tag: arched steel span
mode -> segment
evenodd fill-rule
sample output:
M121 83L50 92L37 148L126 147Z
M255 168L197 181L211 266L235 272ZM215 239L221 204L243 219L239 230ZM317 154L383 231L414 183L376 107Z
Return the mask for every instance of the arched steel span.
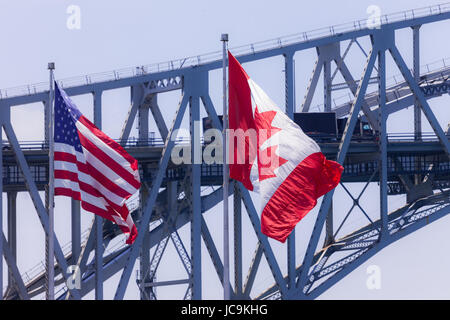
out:
M447 20L450 16L450 5L446 4L383 16L379 29L369 29L364 20L234 49L241 63L282 55L285 59L286 111L290 117L294 112L294 53L316 47L318 57L300 111L308 112L322 69L324 76L324 111L335 109L339 116L349 115L343 135L337 142L322 143L322 151L345 165L346 171L341 185L349 194L354 207L358 207L371 223L344 237L340 233L351 211L344 215L332 207L333 192L328 193L323 199L301 267L295 264L297 252L294 234L289 237L287 245L287 272L283 273L268 239L261 234L258 216L249 193L240 184L232 184L229 191L234 197L234 283L230 284L234 298L273 298L294 299L315 298L385 246L450 212L448 193L450 142L429 106L428 100L448 92L448 70L444 63L443 69L420 73L419 38L421 26ZM135 262L139 258L140 269L138 281L142 299L155 299L157 286L185 285L181 298L202 299L201 248L202 238L220 280L223 272L220 256L203 213L221 201L221 189L202 193L202 186L216 186L221 170L220 166L192 165L177 167L170 163L170 155L175 145L171 138L173 131L178 128L188 105L192 138L194 121L200 120L200 100L216 128L222 128L207 88L209 71L220 68L221 62L215 54L211 54L167 63L60 81L69 95L92 93L94 100L94 122L101 127L102 106L101 99L103 91L126 87L131 87L132 101L120 140L139 160L145 185L140 193L141 204L134 213L139 223L139 236L133 246L120 246L107 253L102 249L118 234L113 226L105 222L102 235L92 227L83 244L80 229L79 204L72 202L72 244L67 254L55 238L56 274L60 297L77 299L94 289L98 298L102 296L103 282L117 272L123 271L114 298L123 299ZM10 270L5 298L30 298L45 290L45 272L27 280L19 272L16 261L15 224L14 214L16 192L28 190L44 229L48 233L48 221L46 208L38 193L46 184L45 142L39 150L28 150L18 142L9 116L13 106L43 101L48 110L48 90L46 85L38 84L0 91L1 124L9 142L0 158L6 170L1 170L2 192L8 192L8 240L4 235L1 250ZM389 115L410 105L414 105L415 131L411 140L395 141L386 133L386 120ZM366 188L356 198L344 185L349 182L365 182L366 186L372 181L380 182L379 218L373 221L365 212L359 198ZM186 274L185 279L156 280L156 272L169 241L173 243ZM366 66L359 80L355 80L345 62L346 53L353 44L361 48L360 39L369 37L372 46L367 56ZM242 203L244 205L256 236L255 252L244 282L242 231ZM172 125L168 127L157 102L158 93L182 89L182 94ZM396 46L395 30L412 28L414 66L410 71ZM255 292L253 285L264 256L275 281L275 285L263 292ZM358 117L367 119L377 134L373 141L354 141L353 133ZM83 278L81 290L67 288L65 282L69 276L66 265L75 263L81 267ZM404 80L390 86L386 82L386 52L392 56ZM406 192L408 203L401 209L387 213L387 195ZM354 96L349 103L332 106L331 92L346 87ZM148 137L150 111L165 144L157 146ZM421 131L421 113L432 125L435 140L428 141ZM128 140L133 122L137 116L139 127L139 143L131 147ZM180 236L178 230L185 225L190 226L190 242ZM342 73L345 83L332 83L337 72ZM378 84L378 90L367 94L370 83ZM201 141L194 138L190 145L192 153ZM98 258L89 263L89 252L99 253ZM321 236L325 238L323 246L318 246ZM341 47L346 44L346 50L341 55ZM337 65L332 75L331 63Z

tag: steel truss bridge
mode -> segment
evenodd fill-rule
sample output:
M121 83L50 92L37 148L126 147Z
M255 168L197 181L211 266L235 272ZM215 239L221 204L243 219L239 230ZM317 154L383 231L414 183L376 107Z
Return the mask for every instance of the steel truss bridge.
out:
M323 77L323 111L335 111L338 117L348 117L343 134L334 141L318 141L326 156L343 164L345 168L340 186L349 196L351 207L347 212L333 205L334 190L323 196L304 256L300 257L293 232L285 245L287 261L282 267L271 242L261 232L258 214L249 192L239 183L231 183L229 193L233 200L233 250L234 261L232 283L228 283L234 299L314 299L389 244L450 213L450 153L449 128L442 128L430 107L432 99L450 93L450 62L444 59L440 65L420 66L420 29L428 24L447 23L450 16L450 3L383 16L379 28L369 28L365 20L303 33L233 49L233 53L243 63L281 56L285 63L285 111L291 118L295 111L307 112L313 110L312 103L321 73ZM115 293L115 299L123 299L136 262L140 265L136 280L141 299L157 299L157 287L176 285L182 299L202 299L205 286L202 266L208 258L212 263L218 278L223 284L223 265L220 248L209 228L205 215L218 214L210 210L222 202L222 165L216 164L174 165L169 155L181 145L192 152L205 146L193 123L200 120L200 107L204 107L215 128L221 129L221 124L209 92L209 74L222 66L220 52L134 68L58 81L70 96L92 94L95 125L102 128L102 93L109 90L131 88L131 102L119 141L139 162L143 185L132 211L139 233L134 245L129 246L120 241L109 247L120 235L118 228L108 221L96 217L89 229L81 233L80 205L76 200L71 203L71 243L63 247L55 236L55 265L43 265L27 273L21 272L17 263L16 197L18 192L28 192L48 240L48 201L42 200L38 191L46 190L48 175L48 131L43 142L27 143L18 141L11 120L11 108L39 102L45 105L45 128L48 128L49 89L47 83L0 90L0 122L5 134L0 161L1 192L7 195L7 227L7 237L2 233L0 256L4 256L8 269L8 278L0 281L4 299L28 299L42 297L47 287L46 269L54 268L58 299L80 299L93 290L97 299L103 299L103 282L118 273L122 274ZM305 96L300 106L295 107L294 55L298 52L316 48L317 55ZM387 132L386 123L389 116L411 106L414 117L414 132L402 136ZM169 243L173 243L172 253L185 271L185 278L157 279L157 271L165 267L163 258ZM412 29L413 67L409 68L396 45L395 32L402 29ZM158 104L158 94L175 90L181 92L179 105L174 109L174 119L165 119ZM360 49L367 56L364 71L355 78L344 59L351 48ZM368 215L361 198L371 184L378 184L379 196L376 219ZM176 143L172 136L179 127L188 108L191 141ZM374 136L364 139L352 135L358 118L368 121L375 132ZM353 210L357 208L367 221L367 225L342 233ZM259 271L268 267L274 283L264 290L256 290L254 285ZM77 265L81 275L81 290L67 286L71 276L68 265ZM401 75L392 79L386 79L386 54L391 55ZM388 212L388 195L406 195L404 205L394 211ZM161 139L149 138L149 117L154 119ZM348 99L332 99L332 91L348 90ZM139 140L129 139L135 118L138 126ZM357 182L364 188L355 196L347 186ZM432 133L422 133L422 118L426 119L433 129ZM246 215L252 226L253 238L242 227ZM254 238L254 252L245 252L243 243ZM361 44L368 39L371 47L365 50ZM187 238L180 234L183 227L189 231ZM345 82L337 83L336 74L341 75ZM248 266L244 266L244 258L252 256ZM202 255L202 241L209 255ZM0 202L0 225L2 221L2 206Z

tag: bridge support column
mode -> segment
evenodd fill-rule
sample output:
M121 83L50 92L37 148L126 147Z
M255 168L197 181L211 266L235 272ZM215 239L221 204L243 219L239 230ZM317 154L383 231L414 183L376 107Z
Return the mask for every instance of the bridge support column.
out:
M331 202L329 210L326 218L325 225L325 236L324 247L325 247L333 243L335 239L334 238L334 234L333 215L333 200L331 200Z
M7 210L8 232L8 242L10 249L11 254L14 261L16 264L17 254L17 218L16 220L17 208L16 203L17 197L17 192L7 192ZM11 288L14 286L14 280L13 275L10 270L8 273L8 287Z
M120 140L121 145L125 145L128 139L139 107L143 99L144 93L144 89L142 85L135 85L130 87L130 91L131 103L128 113L127 117L123 125Z
M72 249L72 265L76 265L80 256L81 252L81 226L80 205L80 201L78 200L71 199L71 227Z
M412 27L413 33L413 66L414 78L417 83L420 81L420 25ZM422 136L422 124L420 103L418 99L415 97L414 110L414 126L415 140L421 140Z
M414 80L419 84L420 78L420 25L412 27L413 33L413 66ZM422 140L422 116L420 103L416 96L414 104L414 133L416 142ZM416 185L420 184L422 179L420 174L414 174L414 184ZM419 163L416 158L416 170L420 169L419 168Z
M150 267L150 237L149 228L146 228L143 232L145 233L143 241L140 252L140 260L139 258L140 266L140 284L142 285L141 290L140 299L145 300L154 297L154 288L145 286L145 285L154 281L154 277L150 278L148 271ZM144 184L140 191L140 200L139 219L143 218L142 217L142 208L146 207L147 202L146 200L148 196L148 190Z
M139 144L142 145L148 145L149 139L149 104L142 104L139 106L138 115L138 132ZM151 95L151 96L147 98L151 100L150 104L151 102L152 104L154 99L156 103L156 95Z
M189 195L191 238L191 298L199 301L202 297L202 285L201 268L202 264L201 245L202 238L201 233L202 212L201 211L201 175L202 153L202 149L200 133L200 100L203 95L208 92L208 73L194 72L185 76L183 81L184 85L184 94L189 96L189 118L191 163L188 170Z
M150 244L149 246L150 239L149 228L146 228L143 232L145 233L140 252L140 257L139 261L141 289L140 299L143 300L155 298L154 292L154 288L144 285L154 281L154 277L150 278L148 271L150 267ZM145 102L139 104L138 109L138 145L148 145L149 135L149 103L143 103ZM139 219L142 219L142 209L147 205L148 190L145 185L142 185L140 192L140 202ZM142 90L132 86L131 93L131 98L132 104L142 101ZM156 102L156 95L149 95L145 100L151 99L150 104L154 98Z
M286 111L285 111L289 118L293 119L294 115L295 108L295 62L293 58L294 53L291 52L284 54L285 60L285 85L286 89L285 94L285 99ZM288 285L291 290L295 287L296 269L296 264L295 227L287 239L287 253Z
M149 228L147 227L144 231L144 238L140 252L140 280L142 285L140 298L143 300L156 298L155 293L156 288L144 285L155 281L154 276L150 279L148 271L150 267L150 239ZM141 103L138 108L138 133L139 145L148 145L149 133L149 103ZM145 185L142 185L140 192L140 209L145 207L147 203L148 191ZM151 99L151 104L154 98L156 102L156 95L149 95L146 99ZM139 219L142 219L142 209L139 212ZM132 89L132 95L135 93ZM132 101L135 99L132 96Z
M95 300L103 300L103 239L103 218L95 214L95 221L94 225L95 231L95 275L96 279L95 284ZM94 103L94 125L98 127L101 131L102 127L102 91L98 91L93 93Z
M234 180L233 184L234 190L233 194L234 220L234 259L235 287L236 299L242 298L243 293L242 278L243 274L242 257L242 214L241 195L239 191L238 182Z
M148 201L141 218L138 228L138 234L135 241L131 247L131 251L128 258L120 279L114 298L116 300L123 299L135 262L140 252L145 233L144 232L149 226L151 220L153 207L154 207L158 193L166 171L175 142L175 138L172 136L173 130L179 129L181 123L189 100L189 95L184 91L179 105L176 111L174 120L171 128L168 134L165 145L162 152L162 157L159 164L159 169L156 175L152 181L152 185L147 200Z
M294 54L291 52L284 54L285 64L285 109L286 113L292 120L295 109L295 62L293 58Z
M386 68L385 49L378 52L378 70L379 84L378 88L379 96L378 118L380 131L379 144L380 151L379 170L380 180L379 184L380 190L380 208L381 230L380 240L385 240L387 237L389 232L387 226L388 218L387 179L387 134L386 123L387 119L386 104Z
M331 65L331 61L336 60L336 56L337 57L341 58L340 51L340 44L338 43L323 47L317 50L324 56L323 71L324 76L323 78L324 112L331 112L332 107L331 103L332 99L332 88ZM334 242L333 233L333 206L331 202L329 211L326 218L326 236L324 245L328 245Z
M313 71L301 109L302 112L309 112L310 106L318 81L322 68L324 72L324 111L331 111L331 89L332 84L331 69L331 61L340 61L342 60L340 52L340 43L333 43L327 45L321 46L316 48L317 52L318 58Z
M2 128L2 124L0 121L0 237L3 238L3 145ZM0 239L0 301L3 300L3 241L4 240ZM4 116L3 115L0 110L0 115Z
M327 112L331 112L331 64L331 60L326 60L324 63L324 68L323 66L324 74L324 111Z
M192 290L192 300L200 300L202 296L201 269L201 214L200 191L201 185L200 176L201 156L198 152L200 147L200 132L199 123L200 119L199 100L199 96L191 96L190 101L190 123L191 145L190 185L190 203L191 225L191 252L192 272L191 276Z
M377 54L378 47L375 44L367 60L366 65L359 84L355 100L350 111L350 117L346 124L344 131L343 136L339 145L337 157L337 162L343 164L349 147L351 138L357 121L358 115L362 107L364 98L371 74L373 70ZM333 189L324 196L322 202L311 236L302 264L302 270L296 284L299 295L304 297L310 288L310 285L307 285L309 273L312 265L313 258L320 236L322 230L331 205L334 189Z

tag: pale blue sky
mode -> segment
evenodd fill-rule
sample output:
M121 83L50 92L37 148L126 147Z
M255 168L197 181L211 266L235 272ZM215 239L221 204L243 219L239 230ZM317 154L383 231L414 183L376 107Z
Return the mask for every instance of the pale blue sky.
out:
M242 45L355 20L367 17L366 8L371 5L378 5L384 14L441 3L440 1L399 0L323 1L210 1L204 0L182 1L106 1L18 0L12 1L0 0L0 29L2 33L2 50L0 56L0 88L6 88L48 80L47 62L53 61L57 64L55 74L58 79L159 62L221 50L220 34L229 33L231 48ZM372 258L323 295L322 298L365 298L369 299L398 298L450 298L450 275L450 254L446 238L450 225L450 218L446 217L397 242ZM18 204L18 223L19 269L24 272L44 259L44 246L43 231L27 195L20 193ZM283 61L280 57L243 65L252 78L282 107L284 103ZM422 64L450 57L450 47L446 40L449 28L449 21L422 27L421 50ZM116 139L119 135L129 106L129 94L127 89L104 93L103 130ZM40 104L17 107L12 116L13 125L20 140L43 139L43 110ZM315 49L296 54L296 82L297 106L301 103L315 58ZM62 245L69 240L70 217L67 199L58 199L56 210L57 233ZM222 290L204 249L205 271L210 271L204 282L204 298L222 298ZM315 209L297 226L298 258L299 264L317 212ZM390 132L412 131L412 112L409 110L392 116L389 121ZM171 123L179 92L161 95L160 104L167 122ZM369 291L366 286L368 265L379 265L381 272L382 289ZM411 65L411 31L405 30L397 34L398 45L408 64ZM210 83L211 94L217 110L221 110L221 73L212 71ZM220 207L207 214L207 219L221 252ZM66 11L71 4L81 8L81 30L69 30L66 25L69 15ZM442 109L449 103L448 96L432 100L431 104L443 126L450 120L449 112ZM365 58L356 50L350 53L347 61L355 78L359 78ZM374 185L366 196L365 207L374 217L377 213L378 188ZM90 96L73 98L85 115L92 117ZM262 290L272 282L270 272L258 276L255 286ZM281 267L285 270L285 246L273 242ZM112 298L117 277L105 284L105 298ZM177 298L184 293L184 286L183 293L160 289L161 298ZM134 275L130 279L128 298L137 298ZM403 204L403 197L391 197L390 211ZM245 254L246 263L253 253L253 247L249 245ZM365 223L361 216L355 215L353 226ZM87 228L92 215L84 214L83 225ZM322 95L319 89L313 104L319 104ZM398 74L398 70L389 67L388 75ZM333 98L341 96L342 92L335 92ZM175 268L169 272L179 273L181 269ZM166 275L161 272L158 279L165 279ZM355 192L361 187L353 184ZM341 203L345 208L349 201ZM425 132L430 126L425 125ZM337 195L344 194L338 190ZM187 235L186 230L180 232Z

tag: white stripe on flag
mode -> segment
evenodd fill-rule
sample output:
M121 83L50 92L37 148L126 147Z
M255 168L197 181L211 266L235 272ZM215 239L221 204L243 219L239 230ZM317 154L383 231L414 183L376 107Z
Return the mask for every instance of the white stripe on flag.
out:
M101 197L98 197L90 195L90 194L80 190L78 183L68 180L60 179L56 179L55 182L55 187L58 188L58 187L63 188L70 189L76 192L80 192L81 198L81 200L94 206L102 210L107 210L106 208L108 205L105 200Z
M92 186L99 191L100 194L112 202L119 206L122 206L126 200L125 198L121 197L107 189L98 181L91 176L84 173L78 170L76 164L70 162L60 161L55 161L55 170L61 170L78 174L78 180ZM55 179L58 180L60 179Z
M123 167L134 176L136 172L130 168L131 166L127 159L126 159L116 151L106 144L99 138L88 129L84 124L77 120L76 125L78 129L80 134L82 134L85 138L89 140L110 157L119 164Z
M135 188L120 176L106 164L97 158L91 153L83 147L83 151L86 157L86 161L90 164L106 177L112 182L130 194L134 194L138 189ZM121 165L123 164L118 164Z
M55 143L55 152L62 152L70 154L75 155L75 156L77 160L78 161L82 163L86 163L84 154L75 150L75 148L71 146L64 143Z

